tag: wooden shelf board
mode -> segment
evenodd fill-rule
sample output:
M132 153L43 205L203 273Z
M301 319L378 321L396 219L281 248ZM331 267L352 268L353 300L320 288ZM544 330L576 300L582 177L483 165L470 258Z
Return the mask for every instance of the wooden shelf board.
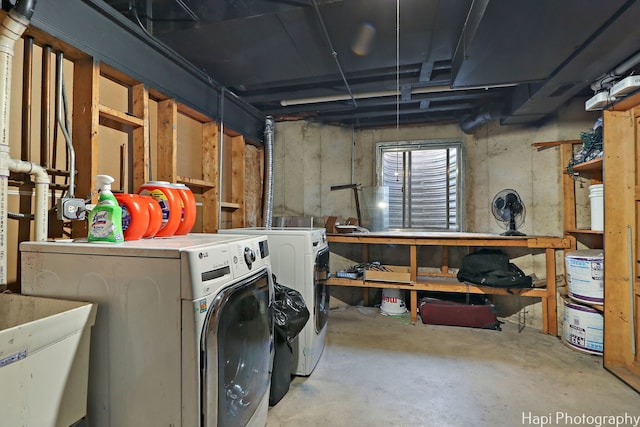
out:
M582 141L580 140L563 140L561 141L536 142L531 145L536 148L537 148L538 151L553 147L558 146L565 144L575 144L582 143Z
M578 173L581 175L586 175L590 174L597 175L601 176L603 167L603 159L604 158L600 157L589 161L574 165L572 168L574 172Z
M99 105L99 112L100 116L114 121L122 124L129 125L135 127L140 127L144 125L144 120L128 113L122 112L110 107L103 105Z
M390 282L356 280L343 278L331 278L326 281L328 285L374 288L394 288L407 290L420 291L463 293L503 295L512 295L544 298L548 296L546 288L510 289L496 288L479 286L462 283L454 278L420 276L418 281L410 283Z
M240 204L231 202L221 202L221 207L224 209L238 209L240 208Z
M603 231L601 230L595 230L579 228L580 229L570 229L566 230L567 233L574 234L588 234L599 235L603 235Z
M216 184L212 182L206 181L199 179L192 178L180 176L176 176L176 181L179 183L187 184L185 185L206 189L215 188Z

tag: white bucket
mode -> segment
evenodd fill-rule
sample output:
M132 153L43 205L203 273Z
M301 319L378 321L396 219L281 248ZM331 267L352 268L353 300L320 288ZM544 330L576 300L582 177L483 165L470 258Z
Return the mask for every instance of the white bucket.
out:
M382 300L381 304L380 309L384 314L395 315L406 313L407 309L404 301L402 297L400 289L392 288L383 288L382 293Z
M604 227L604 219L603 184L589 185L589 193L591 213L591 230L599 231L603 231Z
M589 304L604 304L604 255L602 249L594 249L590 250L580 250L567 253L565 257L565 263L569 296L574 300Z
M595 309L565 300L564 329L563 338L566 344L571 347L584 352L601 356L603 352L603 315Z

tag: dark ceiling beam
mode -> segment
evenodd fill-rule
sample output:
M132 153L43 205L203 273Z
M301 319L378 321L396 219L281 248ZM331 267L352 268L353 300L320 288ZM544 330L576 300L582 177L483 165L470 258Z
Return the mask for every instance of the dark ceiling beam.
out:
M34 27L46 33L112 67L177 101L216 120L221 120L219 109L222 87L210 77L196 68L173 51L150 37L122 15L102 1L94 0L50 0L38 2L31 22ZM262 141L265 116L251 105L239 99L229 91L224 91L224 123L226 127L244 135L256 142Z

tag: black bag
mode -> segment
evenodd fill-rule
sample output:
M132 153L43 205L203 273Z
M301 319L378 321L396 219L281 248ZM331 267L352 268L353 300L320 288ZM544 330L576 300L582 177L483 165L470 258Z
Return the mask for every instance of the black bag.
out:
M275 274L273 278L275 293L273 308L274 330L274 352L269 399L269 405L273 406L280 401L289 390L294 361L292 341L302 330L310 317L310 313L300 292L277 283Z
M505 253L498 249L481 249L467 255L463 258L462 264L457 274L458 281L484 286L504 288L531 288L533 285L531 277L525 275L523 271L514 264L510 262L508 257Z

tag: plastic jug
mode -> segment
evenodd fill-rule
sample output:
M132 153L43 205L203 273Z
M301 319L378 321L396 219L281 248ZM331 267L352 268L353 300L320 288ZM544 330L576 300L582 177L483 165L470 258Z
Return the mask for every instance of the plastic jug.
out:
M162 211L162 226L154 237L168 237L173 236L180 225L182 216L181 209L181 198L177 190L171 183L164 181L149 181L140 187L137 194L152 196L159 204Z
M193 227L196 219L196 202L195 197L190 189L184 184L173 184L179 194L181 199L181 222L174 234L177 235L184 235L189 233Z
M122 210L122 227L125 240L138 240L143 237L149 225L149 213L148 202L140 196L136 194L114 194Z

